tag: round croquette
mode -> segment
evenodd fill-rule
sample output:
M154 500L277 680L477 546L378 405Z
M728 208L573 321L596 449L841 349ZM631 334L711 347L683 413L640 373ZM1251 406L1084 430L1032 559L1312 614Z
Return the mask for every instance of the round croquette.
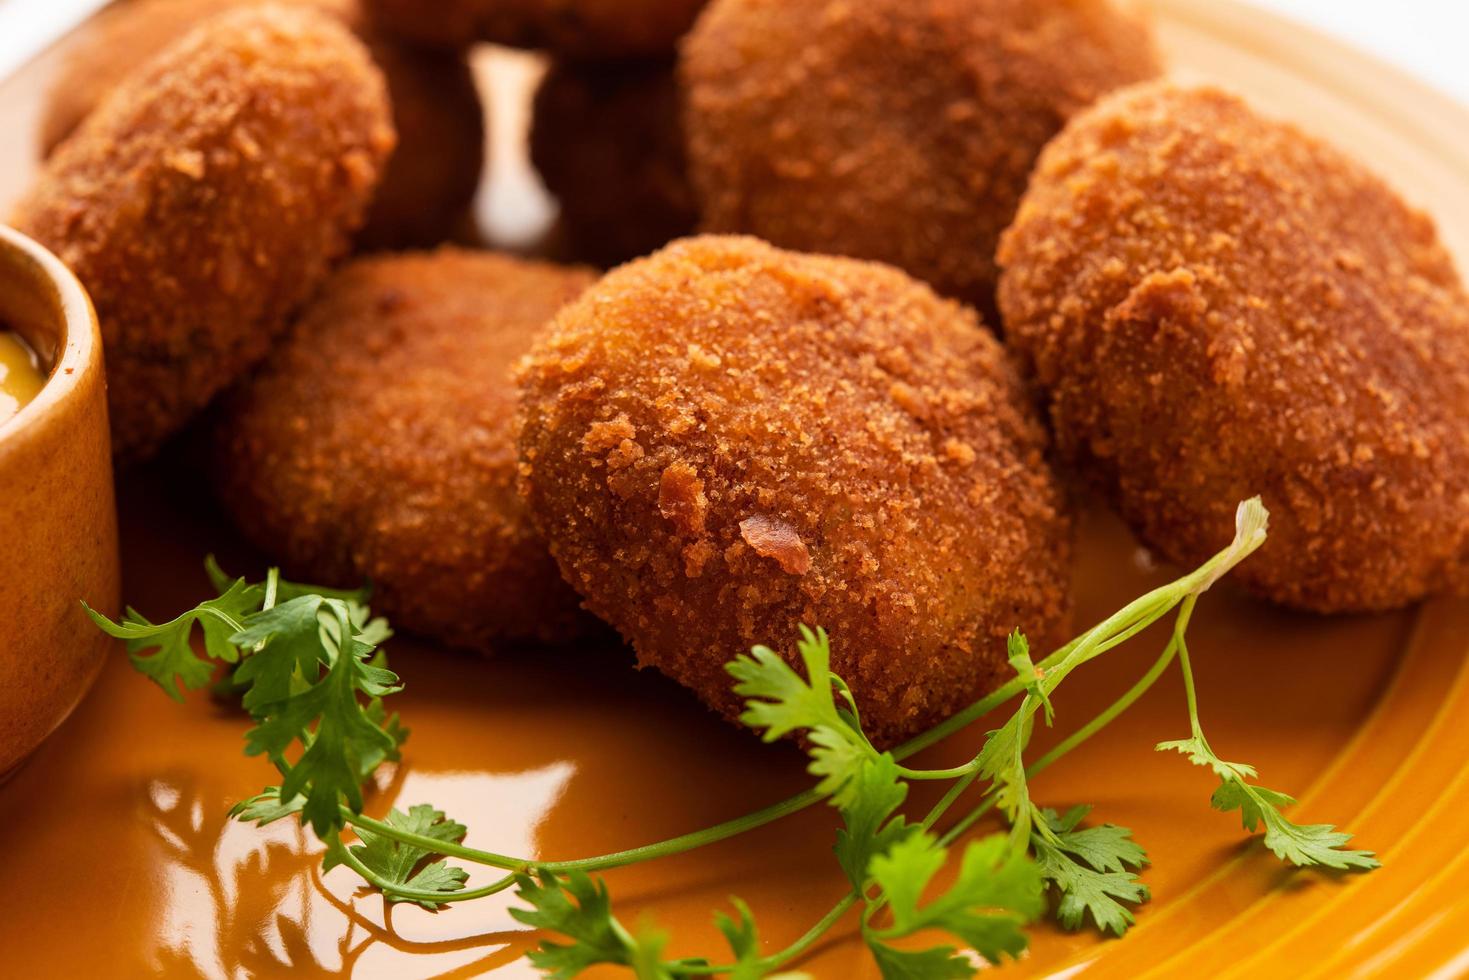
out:
M561 230L573 257L606 267L646 254L674 239L694 232L698 217L686 170L678 97L671 59L657 62L607 65L553 64L536 93L530 145L532 159L548 189L559 201Z
M465 58L438 51L425 51L397 42L367 23L356 0L289 0L293 4L309 5L341 18L367 46L387 81L399 140L357 242L361 248L390 248L435 244L447 238L468 209L481 180L485 124L476 86ZM48 94L41 127L42 150L48 156L113 89L138 67L210 16L261 0L132 0L108 8L83 27L72 44Z
M1041 647L1058 638L1068 613L1069 527L1061 493L1045 459L1045 435L1004 352L974 314L898 271L875 263L781 251L755 239L711 236L683 240L612 272L556 318L521 367L521 491L566 580L634 646L640 663L660 668L731 719L741 710L724 663L759 643L793 656L800 623L828 629L835 669L851 684L868 731L883 745L924 729L989 689L1003 675L1006 633L1021 628Z
M459 48L480 41L533 49L546 49L557 55L583 60L608 60L671 55L680 37L687 31L706 0L441 0L427 17L421 0L363 0L369 11L383 27L414 43Z
M59 254L86 287L98 312L105 349L114 453L123 462L146 456L267 351L293 311L316 290L362 220L394 140L384 80L361 44L333 18L305 8L269 6L226 13L203 23L120 85L53 155L19 205L13 224Z
M895 264L947 294L992 309L997 238L1011 219L1037 153L1069 117L1108 90L1157 75L1158 65L1148 28L1103 0L868 0L856 3L789 2L785 0L713 0L684 43L682 65L690 171L709 232L748 232L785 247L860 257Z
M593 272L479 252L446 250L354 259L337 272L255 377L227 398L217 434L216 483L220 497L246 535L298 577L344 587L372 581L375 607L400 627L461 647L488 650L501 641L566 639L586 625L577 602L527 520L516 492L515 393L509 370L553 314L594 280Z
M1271 534L1262 557L1235 572L1251 589L1279 603L1324 612L1387 610L1464 582L1469 535L1469 303L1432 223L1344 154L1217 91L1152 85L1115 95L1078 119L1047 149L999 256L1005 268L999 295L1009 339L1026 355L1046 392L1059 448L1109 494L1145 543L1169 559L1191 565L1224 545L1235 503L1258 492L1271 512Z

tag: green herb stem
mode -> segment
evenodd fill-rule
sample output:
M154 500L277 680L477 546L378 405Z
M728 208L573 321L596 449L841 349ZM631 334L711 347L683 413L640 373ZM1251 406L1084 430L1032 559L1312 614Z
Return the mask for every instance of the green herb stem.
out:
M806 953L825 933L829 931L858 900L860 896L855 890L847 894L805 933L789 946L758 961L759 967L764 971L774 970ZM736 969L736 964L682 964L679 971L691 975L716 975L730 972Z
M1032 776L1041 771L1086 741L1109 724L1130 707L1158 680L1172 662L1178 652L1178 641L1176 635L1145 674L1125 693L1086 724L1059 743L1027 768L1027 775Z
M377 834L463 860L517 872L536 868L555 873L604 870L687 852L746 833L802 810L826 798L812 788L764 808L692 833L634 848L586 858L548 862L512 856L432 840L394 828L343 808L344 818ZM1200 582L1208 578L1215 563L1229 555L1227 549L1190 575L1140 596L1121 610L1043 659L1037 666L1047 673L1048 691L1058 685L1070 671L1116 647L1153 624L1181 602L1191 599ZM935 727L894 748L894 759L906 759L955 733L1026 690L1023 680L1016 678L1008 682ZM931 780L960 778L975 771L974 761L948 770L900 770L904 778ZM1054 673L1085 644L1087 652L1066 665L1063 673ZM1086 733L1086 738L1105 725L1105 721Z
M440 904L484 897L503 892L516 884L515 874L507 875L479 888L454 892L433 891L411 888L389 881L370 869L345 847L341 847L337 852L339 859L368 882L385 894L408 900L425 900ZM441 850L444 842L438 841L435 848Z

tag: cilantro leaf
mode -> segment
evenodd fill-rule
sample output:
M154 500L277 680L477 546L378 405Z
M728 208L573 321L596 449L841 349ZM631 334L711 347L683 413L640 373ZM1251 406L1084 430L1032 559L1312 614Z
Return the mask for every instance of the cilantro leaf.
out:
M631 965L638 943L611 914L611 902L605 883L591 878L583 872L573 871L564 879L542 872L539 882L526 875L517 876L517 896L531 907L510 909L511 916L523 924L562 935L573 941L568 944L545 940L527 956L532 963L554 980L569 980L595 964Z
M881 942L869 942L869 948L884 980L967 980L977 972L971 961L952 946L939 946L917 951L901 950Z
M1014 824L1029 820L1030 798L1022 754L1031 734L1030 716L1025 709L1030 700L1028 695L1018 710L998 729L990 731L975 761L981 777L991 781L994 786L998 806Z
M850 784L853 799L841 810L845 826L837 832L834 849L840 865L854 888L860 888L868 880L870 864L874 856L885 853L891 846L908 836L916 828L900 815L893 816L907 796L907 784L899 780L897 765L890 754L886 753L864 765Z
M1041 811L1042 818L1051 832L1050 838L1062 850L1069 853L1102 872L1124 871L1127 866L1142 867L1149 863L1145 850L1134 840L1130 829L1109 823L1082 829L1075 829L1092 808L1087 805L1077 805L1062 816L1048 808Z
M769 742L801 729L831 728L860 734L855 702L846 684L830 670L830 642L824 630L812 631L802 624L798 651L806 672L805 680L769 647L757 646L747 655L741 655L726 665L726 670L738 681L733 690L747 700L747 708L739 719L749 727L765 730L761 738ZM844 709L836 704L835 696L846 702Z
M648 926L633 934L613 916L606 884L576 870L563 878L543 871L537 880L523 874L517 876L517 894L530 908L511 907L510 913L518 922L571 939L570 943L543 940L538 948L527 955L531 963L553 980L569 980L596 964L629 966L640 980L686 980L709 973L706 969L692 974L688 968L709 966L704 959L662 960L662 953L668 941L666 933ZM715 919L737 957L731 980L756 980L767 975L756 956L758 941L753 918L743 902L732 900L741 920L737 923L722 914Z
M252 716L260 717L265 706L283 701L308 685L307 678L315 677L327 654L322 642L321 613L323 598L319 596L302 596L277 605L250 618L248 625L231 638L240 647L259 648L244 660L235 673L235 682L248 686L241 703Z
M1222 813L1239 809L1244 829L1252 833L1264 824L1264 845L1280 859L1295 866L1317 866L1340 870L1369 871L1381 866L1373 851L1346 848L1353 835L1338 830L1331 824L1299 825L1288 819L1281 810L1295 803L1294 797L1247 781L1257 776L1254 767L1245 764L1228 762L1219 758L1199 729L1195 718L1195 734L1188 739L1159 743L1156 750L1181 752L1194 764L1211 769L1222 781L1211 797L1211 805Z
M1123 903L1138 904L1150 899L1150 890L1132 873L1125 870L1126 864L1137 868L1146 863L1146 855L1126 828L1107 825L1078 831L1074 829L1088 808L1078 807L1059 819L1052 810L1042 810L1030 843L1044 879L1054 885L1060 894L1055 916L1066 929L1080 929L1088 913L1099 930L1121 936L1135 921L1134 915Z
M746 699L746 709L739 719L750 728L763 729L762 738L767 742L806 729L811 759L808 771L819 779L817 792L831 797L832 804L842 809L854 801L854 791L847 788L863 764L878 755L861 728L855 701L846 683L830 669L830 642L824 630L813 631L802 625L798 651L806 671L805 680L769 647L758 646L727 664L726 669L737 681L733 691Z
M888 929L868 932L869 945L881 945L928 928L940 928L956 936L992 964L999 964L1005 956L1016 957L1026 948L1027 940L1022 928L1044 911L1041 872L1034 862L1010 848L1006 836L998 833L967 845L956 880L949 889L926 904L920 904L922 896L948 854L928 832L917 832L894 844L887 852L872 858L870 873L891 908L893 923Z
M818 778L816 792L829 796L831 804L841 809L851 806L862 791L854 786L854 777L865 763L872 758L873 751L861 741L852 738L850 729L822 725L810 730L807 738L811 760L807 771Z
M453 893L463 889L468 877L467 872L442 860L424 864L424 860L436 852L379 835L361 827L353 827L362 843L350 846L350 851L362 864L388 882L417 890L439 892L449 901ZM384 822L396 829L450 843L462 842L467 827L447 818L444 813L427 804L410 807L407 814L394 808ZM388 888L384 893L389 902L410 901L432 911L438 909L442 903L426 899L400 897ZM330 855L323 869L330 870L340 859L333 860Z
M352 635L348 608L343 601L307 595L250 618L248 629L234 639L243 643L256 636L270 636L270 645L282 642L283 634L292 637L286 644L292 649L304 649L307 635L324 636L325 623L335 619L340 644L320 644L330 662L324 676L301 678L305 688L280 700L257 706L259 724L247 733L246 754L266 754L286 772L279 791L283 800L304 794L303 817L322 838L344 824L338 805L343 801L355 812L362 808L361 782L366 760L396 751L395 737L372 718L357 696L381 697L399 690L395 674L366 660L371 648ZM293 766L284 765L286 750L299 739L307 748ZM314 610L314 617L304 616L305 610Z
M85 610L96 625L111 636L125 640L130 660L135 669L152 679L171 699L183 701L181 688L194 691L208 684L213 675L215 660L234 664L238 659L238 651L228 641L247 612L258 607L261 594L258 587L236 579L221 596L206 601L166 623L153 624L134 609L129 608L121 622L115 622L83 603ZM196 623L203 637L205 657L201 658L193 649L191 639Z
M1175 751L1185 756L1195 765L1210 769L1223 781L1243 781L1257 777L1257 770L1248 764L1228 762L1218 757L1201 734L1197 734L1187 739L1161 742L1155 746L1155 751Z

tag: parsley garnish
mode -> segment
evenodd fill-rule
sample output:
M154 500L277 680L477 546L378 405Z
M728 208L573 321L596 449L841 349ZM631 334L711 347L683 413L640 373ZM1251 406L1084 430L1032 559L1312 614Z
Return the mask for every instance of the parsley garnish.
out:
M1185 635L1197 598L1265 540L1267 515L1257 498L1240 505L1232 544L1190 574L1142 596L1039 662L1018 628L1008 640L1013 680L933 729L890 751L878 751L864 732L852 691L831 668L830 637L802 626L795 665L763 645L727 665L746 707L741 720L768 741L799 734L807 749L813 789L758 812L674 839L622 852L568 861L538 861L467 847L467 828L428 803L393 811L382 821L365 816L363 786L383 762L397 758L407 732L383 702L402 687L377 647L391 631L367 609L367 594L286 583L273 569L260 584L227 577L211 560L205 565L219 595L166 623L153 624L131 609L119 624L88 610L101 629L126 641L132 664L176 699L210 683L221 664L230 676L219 689L236 695L253 720L245 750L271 760L282 780L232 809L234 817L259 824L296 816L328 844L323 867L348 866L390 901L414 902L430 910L516 888L515 918L548 934L529 959L552 978L572 978L593 965L621 966L643 979L676 980L714 975L746 980L770 976L805 953L855 906L860 908L861 934L884 977L935 980L972 977L977 957L996 964L1024 953L1027 926L1049 908L1063 926L1123 935L1150 894L1137 875L1149 859L1129 829L1108 823L1084 825L1092 808L1080 804L1061 814L1032 800L1029 779L1125 711L1177 660L1184 676L1192 735L1157 747L1179 751L1221 778L1211 802L1220 811L1239 811L1246 830L1264 829L1264 845L1289 864L1364 871L1378 866L1371 852L1345 849L1350 837L1329 825L1296 825L1281 812L1295 801L1285 794L1257 785L1253 767L1219 759L1202 733ZM730 948L726 962L665 956L669 937L651 924L629 931L614 914L609 887L592 872L691 850L778 819L825 798L840 816L832 850L850 889L806 934L783 950L762 954L754 913L738 899L715 919ZM1053 693L1071 673L1176 611L1174 628L1159 658L1128 692L1033 763L1025 759L1037 713L1054 725ZM1020 700L969 763L946 770L909 769L902 762L1016 697ZM918 819L904 811L913 780L947 781L950 790ZM972 826L997 809L1010 830L961 843ZM499 875L471 889L465 863L499 870ZM958 860L950 887L934 895L932 885L945 865ZM972 790L978 799L956 820L949 813ZM936 933L949 938L918 949L913 942ZM349 826L359 841L341 839Z
M1300 825L1289 820L1281 810L1295 804L1295 799L1287 794L1252 783L1258 774L1252 765L1222 760L1213 750L1203 732L1198 712L1196 691L1184 633L1192 608L1192 602L1181 611L1175 638L1184 679L1192 735L1186 739L1161 742L1155 748L1160 751L1178 751L1196 765L1211 769L1221 782L1211 797L1211 805L1220 812L1240 811L1243 828L1253 834L1263 823L1265 846L1282 860L1296 866L1320 866L1338 870L1371 870L1381 866L1372 851L1345 849L1353 836L1327 824Z

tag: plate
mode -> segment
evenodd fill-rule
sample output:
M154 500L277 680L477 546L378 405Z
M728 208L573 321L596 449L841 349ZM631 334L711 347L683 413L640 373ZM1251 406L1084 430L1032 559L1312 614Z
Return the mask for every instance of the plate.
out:
M1154 895L1127 938L1117 941L1040 925L1026 958L1002 971L1017 976L1452 976L1469 972L1469 820L1469 668L1469 602L1448 599L1387 616L1320 618L1274 611L1222 585L1205 597L1191 635L1206 725L1221 754L1257 763L1263 782L1299 795L1296 820L1339 822L1386 865L1369 876L1337 877L1286 870L1208 803L1213 777L1151 747L1188 733L1181 684L1172 673L1114 725L1036 779L1033 791L1045 805L1096 804L1095 817L1131 826L1154 862L1143 874ZM285 822L262 830L227 821L227 807L272 780L267 764L242 757L243 719L201 695L178 707L130 669L119 652L73 719L0 789L0 943L11 975L314 976L453 977L534 975L521 956L537 939L509 916L507 895L436 913L385 905L344 870L319 873L319 844ZM396 638L389 649L408 689L395 700L412 732L403 763L382 776L369 812L430 800L471 827L467 844L546 860L605 853L687 832L786 797L809 784L794 747L768 747L715 719L668 680L632 670L630 655L613 646L473 659ZM1279 18L1222 0L1156 0L1162 44L1178 77L1220 82L1354 151L1433 213L1462 264L1469 255L1469 112L1354 50ZM722 949L709 914L736 893L753 907L769 950L792 941L845 891L829 849L835 819L823 806L698 852L606 874L624 920L652 919L672 933L674 955ZM120 500L126 597L147 615L168 615L208 593L199 561L212 550L229 569L261 567L208 504L188 448L123 480ZM1077 574L1078 622L1091 622L1176 573L1153 563L1109 514L1091 508L1082 516ZM1061 726L1037 734L1040 749L1124 691L1162 646L1162 632L1145 635L1079 673L1056 700ZM875 977L849 919L800 966L816 976ZM30 125L54 59L43 58L0 87L0 116L9 128ZM0 146L0 202L13 198L32 166L18 139ZM928 752L925 763L955 765L975 751L984 723Z

